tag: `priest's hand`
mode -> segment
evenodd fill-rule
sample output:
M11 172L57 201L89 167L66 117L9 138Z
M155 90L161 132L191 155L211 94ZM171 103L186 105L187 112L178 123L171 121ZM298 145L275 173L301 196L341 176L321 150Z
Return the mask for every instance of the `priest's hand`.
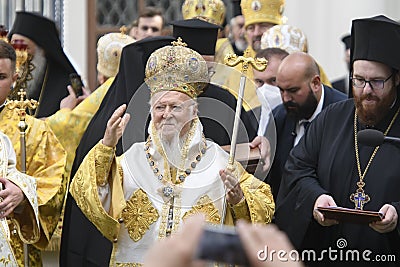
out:
M115 110L111 117L108 121L106 130L102 141L103 145L110 147L115 147L121 137L130 118L130 116L128 113L124 113L126 109L126 104L123 104Z
M314 218L320 225L325 226L330 226L340 223L336 220L328 219L326 219L322 213L317 210L318 207L332 207L332 206L336 207L337 205L332 197L328 195L324 194L323 194L319 196L315 202L314 206L313 215Z
M262 136L256 136L250 144L250 148L254 148L258 147L260 151L260 157L261 155L260 163L262 166L262 171L265 172L269 169L270 165L271 151L270 143L266 137Z
M0 191L0 197L2 200L0 203L0 218L4 218L10 215L14 210L24 199L24 195L21 189L16 185L12 182L7 179L3 178L0 178L0 182L4 185L3 186L4 189Z
M67 87L69 94L69 95L62 99L60 103L60 109L68 109L72 110L86 98L90 95L90 92L84 88L82 88L83 92L83 95L76 97L76 95L71 85L67 86Z
M244 195L239 183L238 179L234 177L234 176L230 171L226 170L220 170L219 173L222 180L225 186L227 191L226 196L227 201L232 205L235 205L241 201L244 197Z
M369 224L370 227L376 231L380 233L387 233L392 231L396 229L398 220L398 216L397 211L395 207L389 204L386 204L382 206L382 208L378 211L384 215L384 219L382 219L382 221L373 222Z

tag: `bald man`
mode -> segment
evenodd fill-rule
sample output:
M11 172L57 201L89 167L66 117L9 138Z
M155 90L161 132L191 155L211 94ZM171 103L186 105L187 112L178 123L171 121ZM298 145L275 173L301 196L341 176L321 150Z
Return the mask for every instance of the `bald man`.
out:
M320 75L318 66L313 58L308 54L301 52L295 52L284 58L279 66L276 78L276 84L280 90L283 103L279 105L273 110L273 114L275 121L277 136L277 140L276 153L269 174L265 181L271 185L274 199L276 199L279 189L282 173L285 163L290 151L299 141L307 129L308 125L324 108L333 103L346 99L346 95L321 83Z

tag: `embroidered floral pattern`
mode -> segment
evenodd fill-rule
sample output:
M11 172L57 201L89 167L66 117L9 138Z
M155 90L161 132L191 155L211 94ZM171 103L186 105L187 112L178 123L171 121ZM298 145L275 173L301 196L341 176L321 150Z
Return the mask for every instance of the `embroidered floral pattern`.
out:
M116 266L119 267L138 267L143 266L142 264L138 263L116 263Z
M206 215L206 221L212 223L217 224L221 222L221 217L218 211L210 197L206 195L200 198L197 203L192 209L185 213L184 217L183 215L183 220L193 215L198 213L202 213Z
M125 225L132 240L136 242L139 241L150 227L150 225L157 221L159 217L158 211L152 204L152 203L146 194L142 189L138 189L133 193L131 197L126 203L126 207L123 209L122 216Z

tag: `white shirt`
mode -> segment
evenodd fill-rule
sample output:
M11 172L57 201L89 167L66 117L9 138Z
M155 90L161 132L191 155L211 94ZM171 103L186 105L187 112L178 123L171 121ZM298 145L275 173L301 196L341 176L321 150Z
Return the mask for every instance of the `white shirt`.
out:
M261 111L259 125L257 135L259 136L263 136L266 130L269 120L270 114L275 107L282 103L282 99L281 97L280 90L278 87L274 86L264 83L264 85L256 89L256 92L258 97L261 104Z

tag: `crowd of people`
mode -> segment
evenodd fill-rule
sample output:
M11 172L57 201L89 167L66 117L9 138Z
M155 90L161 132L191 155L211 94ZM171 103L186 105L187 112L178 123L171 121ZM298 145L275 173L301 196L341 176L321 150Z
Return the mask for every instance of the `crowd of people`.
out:
M381 258L384 266L400 266L400 200L397 162L400 158L399 147L386 141L379 145L360 142L358 132L365 129L374 129L386 136L398 136L400 132L400 71L400 23L383 15L352 20L351 34L342 37L349 73L342 79L331 83L321 66L308 51L308 40L300 28L285 23L284 0L235 0L228 32L222 32L227 10L222 0L185 0L182 6L182 20L165 22L162 9L145 7L127 29L100 37L97 44L98 89L83 88L80 96L71 84L70 76L78 74L63 50L55 23L47 18L32 12L18 12L9 33L0 40L0 261L7 266L43 266L42 251L52 251L59 259L59 266L202 266L207 263L197 254L201 246L203 233L211 226L224 230L230 229L237 238L223 242L215 235L216 244L225 245L216 259L211 252L208 258L234 265L236 257L246 259L248 266L377 266L377 260ZM252 169L243 161L235 161L224 146L242 143L250 150L258 152L257 167ZM245 62L266 60L265 70L239 64L233 68L224 65L224 57L233 53ZM24 102L22 96L39 102L37 109L19 108L14 104ZM23 43L27 48L27 63L19 67L17 53ZM21 67L30 74L21 76ZM237 240L241 249L234 247Z

